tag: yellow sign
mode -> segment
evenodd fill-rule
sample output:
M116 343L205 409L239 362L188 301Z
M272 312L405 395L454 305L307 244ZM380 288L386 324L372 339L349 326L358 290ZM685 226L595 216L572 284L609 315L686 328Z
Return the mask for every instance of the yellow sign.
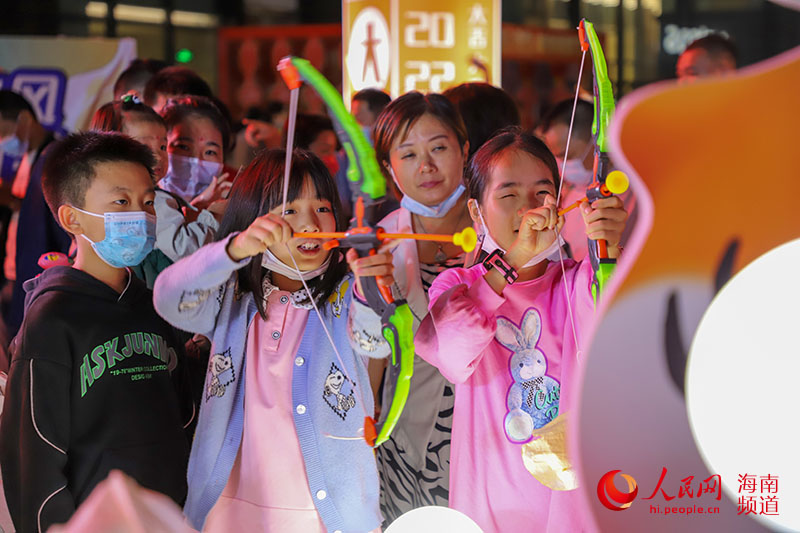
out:
M396 97L408 91L438 92L467 81L481 81L500 86L501 46L501 0L343 0L343 96L348 107L353 93L365 88L379 88Z

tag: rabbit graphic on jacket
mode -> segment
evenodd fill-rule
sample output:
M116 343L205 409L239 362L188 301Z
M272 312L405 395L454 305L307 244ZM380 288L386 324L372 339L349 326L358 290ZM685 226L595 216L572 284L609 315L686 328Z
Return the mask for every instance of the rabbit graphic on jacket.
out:
M520 327L504 317L498 317L495 337L497 341L512 352L509 362L509 368L513 381L507 393L507 412L504 422L505 435L513 442L522 443L530 440L533 431L544 426L558 415L560 391L560 383L546 374L547 368L547 360L544 353L536 347L540 337L542 326L540 314L535 308L529 308L524 314Z

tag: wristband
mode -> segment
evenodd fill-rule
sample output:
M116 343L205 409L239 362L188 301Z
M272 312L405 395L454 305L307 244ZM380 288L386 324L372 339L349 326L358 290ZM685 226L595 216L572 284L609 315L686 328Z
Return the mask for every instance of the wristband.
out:
M504 254L501 250L496 249L482 262L487 271L491 268L495 268L501 273L508 284L513 284L518 279L519 275L516 270L505 261Z

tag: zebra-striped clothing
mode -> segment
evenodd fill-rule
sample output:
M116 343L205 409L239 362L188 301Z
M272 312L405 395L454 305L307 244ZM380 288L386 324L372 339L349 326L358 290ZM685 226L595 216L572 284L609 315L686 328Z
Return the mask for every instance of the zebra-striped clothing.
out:
M454 402L454 387L433 367L416 355L411 387L419 392L410 396L404 412L390 438L376 450L380 485L380 505L385 527L403 514L416 508L430 505L447 506L449 495L449 476L450 448ZM440 264L420 264L420 277L426 293L436 276L446 269L464 266L464 254ZM423 421L413 419L414 402L439 403L435 420ZM427 309L411 309L419 322L427 313ZM387 381L394 378L390 368L386 375ZM432 388L438 386L441 392L437 396Z
M444 388L442 402L433 431L430 436L423 468L419 469L410 460L401 438L391 437L377 449L377 457L380 486L380 505L385 527L404 513L419 507L434 505L447 507L449 494L449 473L450 449L454 400L454 387L448 383Z

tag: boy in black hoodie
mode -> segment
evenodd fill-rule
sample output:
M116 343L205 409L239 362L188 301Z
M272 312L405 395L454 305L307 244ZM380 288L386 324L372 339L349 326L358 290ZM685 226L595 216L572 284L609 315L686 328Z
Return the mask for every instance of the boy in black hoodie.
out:
M171 327L154 312L151 293L127 268L140 262L152 248L155 238L153 155L147 147L121 134L82 133L69 136L54 147L44 171L43 188L48 205L61 226L76 239L77 253L74 267L53 267L26 283L26 313L14 345L3 414L0 423L0 458L5 496L15 526L20 533L45 531L51 524L65 522L111 469L120 469L146 487L166 494L182 505L186 491L186 466L189 449L178 399L170 375L177 363L176 344Z

